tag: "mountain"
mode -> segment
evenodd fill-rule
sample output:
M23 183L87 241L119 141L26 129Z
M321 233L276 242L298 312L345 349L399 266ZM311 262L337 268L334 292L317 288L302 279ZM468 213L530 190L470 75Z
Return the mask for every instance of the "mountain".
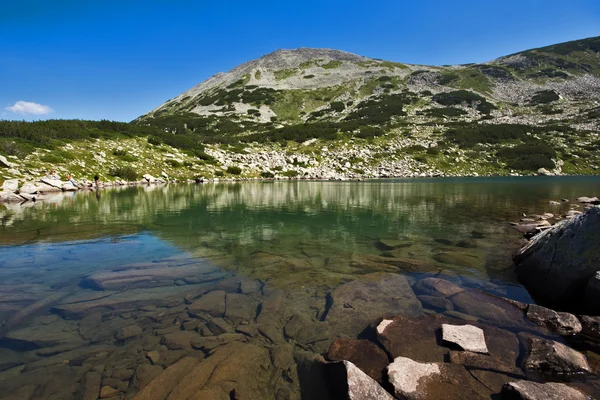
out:
M414 112L425 111L444 105L431 95L464 89L484 98L502 110L511 105L526 106L550 103L557 96L567 101L596 100L600 97L600 38L596 37L517 53L487 63L440 67L405 64L368 58L336 50L314 49L280 50L239 66L227 73L220 73L158 107L138 120L145 120L173 115L194 114L207 117L225 117L268 124L275 117L280 123L294 123L323 120L343 120L354 111L364 108L366 102L380 101L385 102L395 95L405 92L416 94L420 101Z
M41 175L48 167L80 176L98 173L104 181L118 177L133 180L146 173L179 178L271 178L350 179L405 176L446 176L564 174L597 174L600 164L600 36L515 53L486 63L446 66L428 66L380 60L328 49L279 50L224 73L219 73L126 125L107 121L44 121L36 122L0 121L0 153L8 162L0 165L0 179L18 178L24 180Z

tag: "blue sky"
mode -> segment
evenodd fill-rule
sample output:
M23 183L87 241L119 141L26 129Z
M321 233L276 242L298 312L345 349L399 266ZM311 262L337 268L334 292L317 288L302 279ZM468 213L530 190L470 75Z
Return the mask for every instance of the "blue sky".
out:
M130 121L218 72L227 70L280 48L314 47L335 48L367 56L401 62L438 65L486 61L510 53L565 41L600 35L600 0L524 0L486 1L482 0L364 1L243 1L223 0L210 2L185 0L158 1L150 0L20 0L0 2L0 119L80 118Z

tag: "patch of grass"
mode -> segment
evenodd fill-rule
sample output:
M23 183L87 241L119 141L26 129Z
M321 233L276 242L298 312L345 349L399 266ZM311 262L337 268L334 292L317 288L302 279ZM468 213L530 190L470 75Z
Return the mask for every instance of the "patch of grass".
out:
M452 107L447 107L443 108L435 108L429 109L424 111L424 114L429 117L435 118L456 117L462 116L467 114L467 112L461 109L456 108Z
M559 96L555 91L551 90L543 90L545 91L540 91L535 94L530 100L530 104L537 105L542 104L546 104L559 100Z
M274 72L274 77L275 75L276 80L281 80L286 79L297 74L298 73L298 69L282 69L284 70L279 70Z
M320 66L324 69L334 69L339 68L342 64L342 62L341 61L333 60Z
M176 160L172 159L168 159L164 161L166 162L165 163L170 166L174 168L179 168L183 166L184 165L180 162Z
M262 76L262 74L260 70L257 70L254 75L255 79L257 80L261 80Z
M282 175L286 177L293 178L298 176L299 175L297 171L293 170L287 170L283 172L282 171Z

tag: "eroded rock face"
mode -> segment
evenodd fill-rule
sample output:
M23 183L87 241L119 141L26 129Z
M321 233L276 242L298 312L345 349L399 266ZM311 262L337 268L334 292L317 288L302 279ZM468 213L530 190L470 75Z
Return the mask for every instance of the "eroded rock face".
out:
M422 307L404 276L395 274L386 274L376 273L365 275L360 279L343 285L335 289L331 295L333 303L327 315L326 320L335 332L339 333L341 337L357 337L368 325L382 316L393 315L418 316L422 314Z
M580 316L579 319L581 323L582 327L582 333L588 336L597 340L600 340L600 317L588 316Z
M578 390L561 383L556 383L552 382L548 383L540 383L529 381L518 381L507 383L502 389L502 398L510 400L562 400L566 399L573 400L586 400L588 397Z
M582 329L581 323L574 315L563 312L558 312L533 304L532 304L527 307L526 317L530 320L541 326L544 326L556 333L563 335L571 335L579 333Z
M592 207L584 213L556 226L537 236L526 246L518 252L514 259L518 278L537 300L555 309L565 305L574 305L585 308L585 304L580 304L581 297L588 282L600 269L600 207ZM600 309L593 305L592 314L600 314Z
M389 363L388 357L383 350L373 343L367 340L360 340L338 339L331 344L327 357L333 361L349 361L369 376L379 382L383 382L383 372Z
M591 372L590 367L584 355L560 343L550 340L531 338L529 341L529 353L524 363L525 370L546 374L565 375Z

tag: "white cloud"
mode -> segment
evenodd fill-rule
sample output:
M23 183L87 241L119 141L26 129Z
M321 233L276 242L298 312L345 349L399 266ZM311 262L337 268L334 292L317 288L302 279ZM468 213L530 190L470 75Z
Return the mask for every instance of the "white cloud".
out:
M54 111L53 109L48 106L32 102L21 101L17 101L13 106L7 107L5 109L14 113L23 114L46 115Z

